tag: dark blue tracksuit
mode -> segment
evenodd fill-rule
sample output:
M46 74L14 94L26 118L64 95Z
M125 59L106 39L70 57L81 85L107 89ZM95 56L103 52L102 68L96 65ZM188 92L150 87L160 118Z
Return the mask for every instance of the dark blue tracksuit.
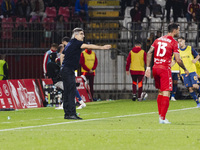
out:
M80 48L83 43L82 41L78 41L78 40L74 38L75 39L71 39L67 45L65 47L63 51L64 56L65 55L62 65L61 70L63 82L64 88L64 99L63 106L65 114L65 117L68 116L76 115L76 107L75 103L76 87L75 75L74 71L78 68L80 59L80 55L82 51L82 49Z

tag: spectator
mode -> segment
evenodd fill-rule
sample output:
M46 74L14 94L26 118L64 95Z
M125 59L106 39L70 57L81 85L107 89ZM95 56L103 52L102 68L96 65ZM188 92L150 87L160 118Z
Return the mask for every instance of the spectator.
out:
M43 62L43 66L44 76L48 78L47 73L47 64L51 61L49 55L52 53L57 51L58 45L55 43L54 42L51 46L50 50L47 51L44 56Z
M44 3L45 7L57 7L57 3L58 5L57 0L44 0Z
M156 17L158 16L156 15L162 15L162 9L161 5L160 5L155 2L150 6L151 11L150 9L151 13L153 13L153 16Z
M32 11L30 15L33 17L33 16L37 16L42 17L42 20L47 16L45 12L44 11L44 4L43 0L31 0L31 5Z
M172 7L174 11L173 2L173 0L166 0L165 10L166 9L167 10L167 14L166 18L167 22L170 22L170 17L171 9Z
M2 5L1 3L2 13L5 18L6 18L10 17L14 15L15 15L15 4L13 0L3 0Z
M183 0L166 0L166 5L165 7L167 11L167 18L166 18L168 23L169 21L170 23L170 19L171 7L173 10L173 18L174 22L177 22L178 17L182 16L181 15L181 11L183 6Z
M8 65L6 61L5 60L6 55L1 55L0 58L0 80L7 80L8 78Z
M182 17L182 10L184 7L184 1L182 0L174 0L173 3L174 6L173 13L174 22L177 22L178 17Z
M61 15L60 14L57 18L56 27L56 39L58 44L61 40L63 36L64 37L65 32L64 27L64 17Z
M59 7L66 7L73 6L74 8L75 4L73 4L74 2L70 0L58 0L57 2Z
M120 4L121 8L121 16L124 16L125 10L125 8L129 6L130 8L131 4L131 1L133 0L121 0Z
M138 0L139 4L139 8L141 11L141 22L143 19L146 15L146 7L149 6L149 0Z
M81 74L85 76L87 80L89 80L90 91L93 99L93 86L94 82L95 70L97 66L98 62L95 52L89 49L85 49L81 54L80 60L81 70Z
M153 31L152 33L151 31L150 36L147 40L147 44L146 45L148 50L150 48L155 39L155 36Z
M134 32L132 33L136 33L137 37L137 40L140 40L141 38L140 36L142 27L141 26L141 21L142 17L141 16L141 12L139 8L139 4L137 1L134 5L134 7L132 10L131 8L130 15L132 19L132 29ZM135 36L133 34L132 38L134 39Z
M23 17L27 19L28 21L30 17L31 7L31 5L29 0L18 0L16 4L19 17L22 17L23 19Z
M182 17L186 17L188 4L188 0L183 0L185 1L181 1L182 3L181 7L182 11Z
M134 102L137 98L136 94L137 84L138 86L138 101L142 101L142 97L141 96L143 84L143 79L145 71L146 59L146 53L145 51L141 49L141 43L138 41L135 42L135 47L130 51L128 57L127 56L126 70L126 74L129 75L131 73L132 81L132 92L133 96L132 99ZM129 72L129 67L130 69L130 73Z
M198 1L196 0L192 0L192 3L189 3L186 16L188 22L191 23L192 19L195 21L196 21L196 14L200 9L200 4L196 2Z
M43 33L39 31L43 31L43 28L41 22L40 24L40 20L39 17L35 16L33 16L30 20L30 30L32 31L36 31L38 32L33 32L29 33L31 34L31 41L33 41L33 47L40 47L40 44L42 40L43 34Z
M88 7L88 1L86 0L76 0L75 9L75 15L80 16L82 19L87 21L88 22L89 22Z
M162 35L162 31L161 30L157 30L156 34L155 39L160 38Z

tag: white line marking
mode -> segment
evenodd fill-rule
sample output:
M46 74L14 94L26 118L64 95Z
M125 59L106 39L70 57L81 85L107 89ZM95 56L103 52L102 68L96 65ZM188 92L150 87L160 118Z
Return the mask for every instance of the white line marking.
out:
M80 120L67 122L55 123L51 124L39 125L33 126L21 127L6 129L1 129L0 132L7 131L12 131L16 130L25 129L35 128L42 127L53 126L58 125L69 124L83 122L94 121L108 119L119 118L130 117L139 116L146 115L155 114L159 112L150 112L148 113L132 114L128 115L116 116L105 118L87 119L89 120ZM173 112L187 110L194 109L198 107L189 107L191 108L187 108L172 110L167 111L169 112Z
M40 120L42 119L31 119L33 121ZM48 119L48 118L47 117L47 119Z

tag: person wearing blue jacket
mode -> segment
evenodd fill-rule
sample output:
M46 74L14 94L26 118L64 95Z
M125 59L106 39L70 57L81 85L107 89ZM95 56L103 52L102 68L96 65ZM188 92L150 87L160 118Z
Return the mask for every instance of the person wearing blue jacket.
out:
M88 8L88 4L87 0L76 0L75 7L75 13L74 11L75 15L76 15L80 16L82 19L87 21L88 23L89 21Z

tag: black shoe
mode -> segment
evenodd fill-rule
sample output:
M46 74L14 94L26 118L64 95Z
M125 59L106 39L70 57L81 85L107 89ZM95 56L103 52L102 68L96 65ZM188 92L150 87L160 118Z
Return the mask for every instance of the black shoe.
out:
M76 115L71 115L73 116L65 116L64 119L68 119L77 120L82 120L82 118L81 118Z
M136 101L137 97L136 98L136 94L133 94L132 99L134 101Z

